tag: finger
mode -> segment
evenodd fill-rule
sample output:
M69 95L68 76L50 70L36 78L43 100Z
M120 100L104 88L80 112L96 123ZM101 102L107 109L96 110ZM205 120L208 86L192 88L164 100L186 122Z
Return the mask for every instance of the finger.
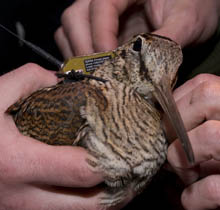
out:
M69 210L92 209L90 210L96 209L100 209L99 203L99 199L101 192L102 194L102 189L98 188L84 189L64 188L44 186L39 186L35 185L31 186L27 185L27 186L15 190L10 192L10 196L7 197L7 201L4 202L6 207L10 207L10 209L27 210L31 209L34 210L45 210L49 209L56 210L60 209L65 210Z
M38 183L50 185L72 187L89 187L94 186L98 184L103 181L103 176L99 173L93 172L93 168L87 164L87 159L91 157L89 155L85 149L79 147L67 146L55 146L47 145L31 138L20 135L21 136L10 136L7 147L5 145L5 149L2 153L1 157L2 170L7 169L5 172L7 174L1 174L9 182L30 183Z
M194 26L198 24L197 21L198 21L197 16L196 9L194 8L194 4L190 3L190 1L177 1L172 1L161 4L158 0L158 5L160 5L159 10L158 17L155 18L156 24L155 23L156 30L153 32L160 35L168 37L180 44L183 47L190 43L190 42L198 35L193 32L195 31Z
M207 177L193 184L184 190L184 191L181 198L182 202L183 205L185 209L201 210L208 209L217 209L220 205L220 176L218 175L213 175L208 177Z
M152 32L155 34L162 35L160 36L168 37L172 40L176 42L183 47L192 42L193 38L191 38L191 33L193 32L187 31L186 33L186 28L188 28L187 26L189 25L187 21L186 22L178 21L179 20L183 19L183 17L179 16L175 17L171 17L173 18L172 22L170 19L165 22L162 27ZM183 35L184 33L184 37Z
M174 90L173 94L176 101L177 101L182 98L182 97L190 92L202 83L206 82L207 81L220 82L220 77L212 74L199 74L199 75L189 80L188 80L182 85L176 89Z
M187 130L190 130L194 128L201 123L206 120L220 120L220 99L219 101L220 93L220 77L210 76L206 77L210 80L205 80L201 81L198 77L198 82L197 79L195 79L190 82L185 86L189 85L187 90L188 92L176 101L177 105L179 109ZM180 91L178 95L181 95ZM193 81L195 82L192 86Z
M194 44L201 42L203 42L213 34L216 29L218 20L216 8L216 3L208 1L204 1L202 7L199 1L195 2L189 1L174 1L174 4L171 3L171 7L164 10L163 19L161 26L154 32L160 35L169 37L178 43L183 47L184 47L193 43Z
M215 174L220 174L220 162L212 159L213 160L206 161L200 164L198 168L196 169L198 169L199 177L202 178ZM174 172L173 169L169 163L166 163L163 168L171 172ZM184 170L189 170L187 169L181 169Z
M220 134L219 130L220 126L220 121L209 121L205 122L188 133L190 138L193 150L195 157L195 165L199 166L198 165L207 161L213 160L220 161L220 154L219 150L220 150L219 142ZM187 160L183 150L179 142L180 141L175 141L169 146L168 151L168 160L170 164L175 171L186 184L190 184L197 180L200 176L200 169L195 167L190 166Z
M64 58L64 59L68 59L74 56L70 46L70 44L67 38L64 33L63 28L64 27L59 27L55 33L54 37L57 45L61 52Z
M90 54L94 52L93 48L92 43L90 28L89 7L90 1L92 0L78 0L65 10L63 14L61 19L62 21L62 26L65 34L69 42L73 54L77 55L81 55Z
M0 86L1 84L0 93L1 97L4 99L0 105L0 110L4 112L5 112L8 107L17 101L21 98L25 97L34 91L40 88L53 85L57 83L57 78L54 73L54 72L47 71L39 66L35 64L27 64L19 68L0 77Z
M205 1L203 6L200 8L201 4L196 1L191 1L187 0L183 1L176 1L172 0L168 1L164 0L154 1L146 1L146 13L149 20L153 28L153 33L163 36L168 37L178 43L183 47L190 44L198 43L198 40L201 38L202 32L209 31L209 27L206 27L206 31L205 26L206 19L210 20L214 19L209 15L206 18L206 15L211 13L215 16L215 11L211 9L215 3L207 3L211 1ZM208 26L213 25L208 23ZM206 4L206 11L204 8ZM214 21L210 21L212 24Z
M213 119L214 120L219 120L220 118L219 114L220 106L218 98L219 93L218 89L220 88L220 77L214 75L208 74L201 74L188 81L174 91L174 97L185 126L188 131L194 128L205 120ZM176 138L176 134L173 132L173 128L170 125L168 120L166 116L164 116L164 123L168 139L172 142Z
M97 51L106 51L111 50L117 47L117 39L119 24L119 18L120 16L131 4L137 2L134 0L111 0L107 1L99 0L93 0L91 3L90 9L91 27L92 36L94 49Z
M100 209L117 210L122 209L130 200L126 199L121 203L115 206L107 208L100 204L100 202L104 194L104 188L99 186L93 188L85 189L63 188L52 186L41 186L33 185L31 186L26 186L26 188L18 189L15 194L11 193L10 194L7 199L7 204L10 205L10 209L27 210L31 209L34 210L45 210L50 209L57 210L55 209L70 210L78 210L82 209L93 210L102 210Z

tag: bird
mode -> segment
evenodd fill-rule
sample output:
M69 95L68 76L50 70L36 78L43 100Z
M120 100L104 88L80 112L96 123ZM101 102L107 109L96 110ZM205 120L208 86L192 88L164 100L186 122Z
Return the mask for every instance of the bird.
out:
M183 123L172 95L172 90L177 79L177 72L183 58L181 47L175 42L168 38L153 34L146 33L137 35L114 50L115 57L106 61L93 72L93 78L86 78L65 82L65 79L56 85L38 90L26 98L21 99L7 109L7 113L11 115L17 127L22 134L52 145L70 145L83 147L89 152L90 156L87 161L94 172L102 173L106 187L105 194L100 200L100 204L106 207L113 206L123 201L128 193L138 194L143 191L157 173L166 160L167 154L168 142L162 122L162 112L166 113L182 144L189 162L194 163L194 155Z

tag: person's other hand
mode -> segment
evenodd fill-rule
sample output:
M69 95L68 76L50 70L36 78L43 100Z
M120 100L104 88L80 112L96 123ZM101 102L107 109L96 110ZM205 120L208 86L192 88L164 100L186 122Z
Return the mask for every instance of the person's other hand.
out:
M177 140L170 145L168 149L168 161L172 168L184 182L187 185L182 194L182 203L185 209L196 210L215 209L220 207L220 120L220 77L208 74L202 74L188 81L179 88L175 90L174 95L176 101L188 133L195 156L195 165L190 167L179 141Z
M220 5L220 0L132 0L76 0L72 5L63 12L62 19L62 26L55 32L55 41L66 59L74 55L80 55L89 54L98 51L107 51L115 48L123 43L132 36L138 33L145 32L151 32L168 37L179 43L183 47L190 44L194 44L202 42L209 38L213 34L216 29L218 21Z
M88 154L83 148L70 146L54 146L48 145L26 136L23 136L18 130L11 116L5 113L8 107L13 104L19 99L28 95L32 92L40 88L53 85L57 83L57 79L54 73L45 70L34 64L28 64L0 77L0 94L1 98L0 107L0 209L9 210L56 210L60 209L65 210L82 210L80 209L97 210L102 208L99 205L99 199L102 195L103 188L96 186L103 181L101 174L93 173L89 167L86 161ZM114 209L120 209L115 207Z

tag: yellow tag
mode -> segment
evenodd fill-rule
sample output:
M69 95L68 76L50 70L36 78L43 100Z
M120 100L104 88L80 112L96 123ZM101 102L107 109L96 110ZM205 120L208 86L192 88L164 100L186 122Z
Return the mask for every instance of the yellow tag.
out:
M109 51L111 52L97 53L91 55L75 57L65 61L62 71L66 73L72 70L82 72L85 74L89 74L95 71L95 69L101 65L102 64L107 60L112 59L115 55L113 51Z

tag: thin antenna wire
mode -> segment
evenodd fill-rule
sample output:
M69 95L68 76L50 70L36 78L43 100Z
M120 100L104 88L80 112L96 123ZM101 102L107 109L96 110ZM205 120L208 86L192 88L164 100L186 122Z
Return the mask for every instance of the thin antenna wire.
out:
M21 41L36 53L42 57L56 66L60 69L62 66L63 64L64 63L60 61L50 54L46 52L46 51L39 47L31 43L30 42L25 40L17 35L7 28L1 24L0 23L0 27L15 37Z
M59 78L64 78L74 81L78 81L86 79L84 78L92 79L103 82L104 83L108 81L109 80L106 80L102 78L98 77L88 74L84 74L80 72L77 72L73 70L71 71L67 74L68 73L56 73L56 76Z

